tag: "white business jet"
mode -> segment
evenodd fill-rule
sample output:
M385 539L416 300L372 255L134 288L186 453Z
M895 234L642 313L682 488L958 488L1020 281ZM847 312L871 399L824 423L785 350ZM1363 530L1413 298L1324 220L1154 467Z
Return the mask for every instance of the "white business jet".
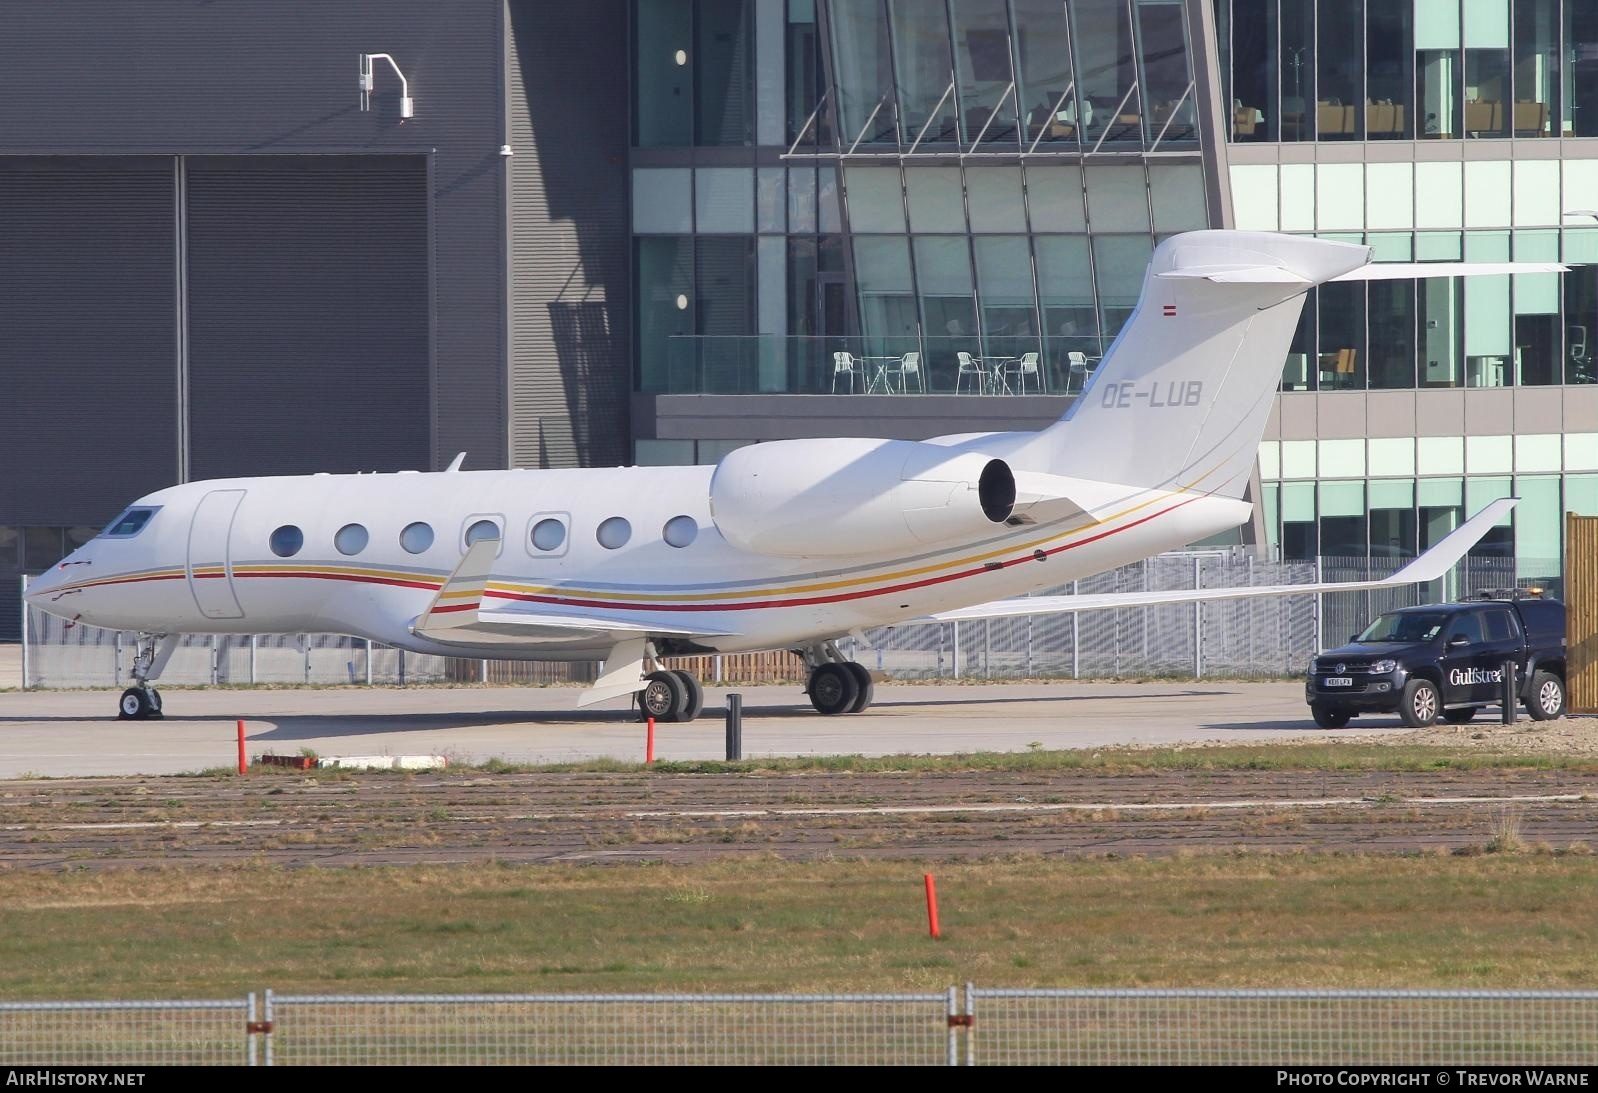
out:
M641 716L690 721L703 706L699 681L658 665L661 656L792 648L805 658L810 701L824 715L862 711L872 699L871 676L839 653L835 640L867 628L923 620L974 619L1160 603L1411 584L1441 577L1515 502L1496 501L1394 576L1377 582L1014 599L1233 529L1251 516L1245 492L1306 290L1325 281L1559 271L1556 264L1373 266L1369 247L1272 234L1201 230L1164 241L1154 253L1138 306L1081 395L1058 422L1040 431L966 434L920 442L868 439L785 440L739 448L714 466L461 472L459 457L447 472L246 478L186 483L145 496L28 589L29 603L58 616L141 635L130 688L119 699L122 718L159 716L156 681L182 633L340 632L428 654L552 661L603 660L603 672L578 705L638 694Z

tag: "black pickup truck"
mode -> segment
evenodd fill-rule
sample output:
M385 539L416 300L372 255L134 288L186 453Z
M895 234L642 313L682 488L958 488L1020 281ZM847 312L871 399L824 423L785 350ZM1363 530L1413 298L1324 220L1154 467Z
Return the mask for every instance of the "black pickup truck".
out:
M1565 713L1565 605L1505 589L1474 601L1409 607L1382 614L1347 645L1321 653L1311 662L1305 696L1317 726L1339 729L1360 713L1398 713L1406 726L1423 727L1440 718L1455 725L1470 721L1483 706L1501 706L1505 664L1513 662L1517 695L1533 719L1552 720Z

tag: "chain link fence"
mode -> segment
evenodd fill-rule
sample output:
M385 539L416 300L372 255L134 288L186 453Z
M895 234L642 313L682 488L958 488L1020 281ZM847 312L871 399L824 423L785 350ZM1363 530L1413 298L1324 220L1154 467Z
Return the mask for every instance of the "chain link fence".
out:
M847 637L842 649L854 659L899 679L961 678L972 679L1181 677L1276 678L1301 675L1317 651L1343 642L1385 609L1471 595L1478 589L1542 583L1558 594L1560 562L1469 557L1444 578L1421 586L1124 608L957 623L919 623L867 630L864 642ZM397 685L446 682L549 683L586 682L596 678L596 666L468 660L417 654L342 635L185 635L159 681L168 684L240 684ZM1241 550L1169 553L1037 594L1099 594L1362 580L1389 576L1408 559L1324 558L1317 561L1261 562ZM135 635L71 623L31 608L23 609L23 686L34 688L114 687L127 680L136 648ZM672 662L714 683L801 679L803 670L791 653L685 658Z
M260 1056L255 995L235 999L183 1001L39 1002L0 1002L0 1066L255 1065Z
M302 996L266 994L266 1011L273 1030L268 1049L269 1065L436 1064L681 1065L944 1065L956 1056L949 1017L955 1011L955 991L942 994L782 995L756 994L700 995Z
M1361 990L1028 990L968 988L966 1010L973 1020L965 1050L967 1064L1198 1065L1591 1065L1598 1062L1598 992Z
M1010 989L967 986L961 991L883 994L284 995L266 991L241 1000L164 1002L0 1002L0 1066L473 1064L836 1065L1503 1065L1598 1066L1598 991L1134 989Z

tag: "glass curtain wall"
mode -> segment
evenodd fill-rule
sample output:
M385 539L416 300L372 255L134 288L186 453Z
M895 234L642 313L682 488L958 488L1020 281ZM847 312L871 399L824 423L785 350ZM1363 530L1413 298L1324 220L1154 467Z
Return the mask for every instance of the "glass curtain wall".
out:
M960 138L967 147L979 144L986 151L1017 150L1021 133L1018 116L1018 86L1015 74L1009 16L1005 0L950 0L954 16L954 49L960 106ZM1064 6L1057 6L1063 17Z
M1598 136L1598 5L1588 0L1563 0L1564 101L1562 105L1562 132L1568 136Z
M832 86L838 131L835 138L842 149L896 145L899 126L895 95L892 51L885 6L877 2L829 3L825 7L830 33Z
M1589 0L1216 0L1233 141L1519 138L1598 135L1598 5Z
M1012 0L1011 8L1014 21L1015 70L1017 79L1016 97L1025 120L1021 136L1027 149L1073 150L1079 145L1084 117L1070 50L1061 46L1067 40L1065 5L1051 0Z
M1282 390L1408 389L1417 387L1500 387L1598 383L1591 334L1598 326L1598 232L1593 229L1525 229L1513 231L1426 232L1376 232L1363 237L1378 261L1567 262L1569 272L1461 279L1398 280L1324 285L1310 292L1284 368ZM1320 237L1359 242L1361 237L1325 234Z
M633 0L634 144L639 147L752 145L753 141L753 101L752 58L753 6L751 0Z
M893 49L892 53L898 100L899 142L903 147L932 150L939 145L957 143L957 104L946 0L889 0ZM833 4L834 12L846 5Z

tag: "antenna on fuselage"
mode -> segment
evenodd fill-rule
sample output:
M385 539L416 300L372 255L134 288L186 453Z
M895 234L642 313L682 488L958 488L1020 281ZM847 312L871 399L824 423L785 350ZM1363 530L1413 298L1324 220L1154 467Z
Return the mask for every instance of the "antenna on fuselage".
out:
M458 453L446 469L444 473L455 473L460 471L467 456L467 452L463 451Z

